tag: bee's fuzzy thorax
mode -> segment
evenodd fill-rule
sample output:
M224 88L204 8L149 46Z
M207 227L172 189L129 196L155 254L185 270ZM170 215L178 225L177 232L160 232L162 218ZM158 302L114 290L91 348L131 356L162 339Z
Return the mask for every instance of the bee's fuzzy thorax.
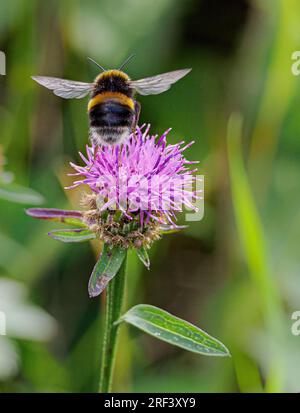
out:
M111 69L113 70L108 70L98 75L95 80L96 83L100 81L102 79L109 77L119 77L126 81L129 81L130 79L130 78L126 73L116 69Z
M100 74L96 79L94 89L91 97L93 98L97 95L106 92L116 92L121 93L125 95L130 98L132 98L134 94L133 90L130 86L129 80L131 79L124 73L118 70L110 70Z

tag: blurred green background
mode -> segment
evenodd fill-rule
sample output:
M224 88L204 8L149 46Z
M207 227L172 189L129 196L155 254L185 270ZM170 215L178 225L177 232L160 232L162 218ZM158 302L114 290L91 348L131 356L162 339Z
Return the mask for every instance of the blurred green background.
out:
M158 341L129 327L123 327L116 369L114 390L141 392L300 392L300 338L291 334L291 314L300 308L299 254L300 236L299 192L300 172L300 78L291 74L291 54L300 48L300 3L296 0L49 0L12 0L0 2L0 49L6 53L7 75L0 77L0 144L6 161L4 168L14 174L15 182L34 189L45 197L44 207L77 208L79 193L65 190L69 160L79 162L78 152L88 142L86 100L66 101L55 96L32 81L30 75L48 75L90 82L98 73L85 57L90 56L106 67L116 68L131 52L137 53L126 69L133 79L191 66L193 71L169 91L159 96L139 97L142 107L140 123L151 122L153 133L160 133L172 126L170 142L197 140L186 156L193 160L200 160L200 173L205 174L205 216L201 222L192 222L183 233L164 237L151 251L151 272L145 270L132 253L129 258L129 273L127 287L127 306L140 303L157 305L199 326L222 341L231 350L232 358L204 358ZM24 206L1 200L0 206L0 310L8 313L7 336L0 336L0 392L92 392L97 390L101 341L103 299L88 299L87 284L96 256L96 245L66 245L49 238L45 234L54 226L50 223L34 221L24 215ZM244 119L241 135L239 115L230 118L231 112L238 112Z

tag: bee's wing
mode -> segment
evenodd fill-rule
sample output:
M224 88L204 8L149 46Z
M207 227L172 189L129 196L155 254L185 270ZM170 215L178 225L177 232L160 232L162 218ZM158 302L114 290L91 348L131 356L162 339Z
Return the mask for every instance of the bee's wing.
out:
M93 88L93 83L87 83L75 81L68 80L52 77L37 76L33 76L32 79L43 86L53 91L55 95L59 96L66 99L70 99L74 98L79 99L85 97Z
M158 94L163 92L169 89L173 83L177 82L180 79L189 73L192 69L181 69L183 70L178 70L143 79L135 81L130 81L130 86L136 90L139 94L144 95Z

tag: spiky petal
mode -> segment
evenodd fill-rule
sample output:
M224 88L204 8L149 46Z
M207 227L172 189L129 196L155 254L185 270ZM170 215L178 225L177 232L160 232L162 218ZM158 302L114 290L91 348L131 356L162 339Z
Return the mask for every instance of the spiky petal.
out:
M167 138L168 130L160 137L149 134L150 125L145 128L138 128L123 145L99 147L95 155L95 147L86 147L86 156L80 153L84 166L70 164L76 172L70 175L83 177L82 179L76 180L70 188L85 184L89 186L93 193L97 195L97 207L100 212L111 210L119 211L130 221L138 217L141 227L151 220L164 224L176 225L176 213L182 211L184 207L197 211L194 202L198 195L194 187L196 179L189 167L193 163L186 160L183 153L193 142L184 146L184 141L177 144L167 144Z

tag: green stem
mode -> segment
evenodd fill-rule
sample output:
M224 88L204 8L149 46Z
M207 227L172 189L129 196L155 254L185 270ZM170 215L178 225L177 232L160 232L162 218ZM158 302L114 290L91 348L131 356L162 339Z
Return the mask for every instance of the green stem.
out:
M106 290L106 308L103 344L102 355L99 390L100 393L107 393L111 392L113 375L116 353L118 337L119 325L113 325L119 319L121 315L124 298L126 271L126 256L118 272L110 282Z

